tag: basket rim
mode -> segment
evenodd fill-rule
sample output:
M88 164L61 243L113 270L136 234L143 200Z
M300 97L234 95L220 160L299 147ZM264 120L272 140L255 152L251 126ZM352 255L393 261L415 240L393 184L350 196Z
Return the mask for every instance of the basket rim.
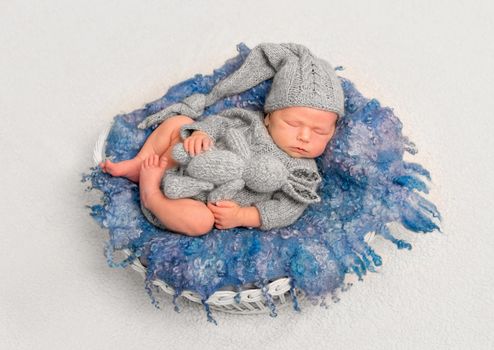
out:
M213 309L229 313L244 314L266 313L271 311L267 305L262 289L256 288L237 291L219 290L210 295L205 302ZM290 285L291 277L280 277L267 284L267 293L273 298L273 302L277 308L288 305L288 300L290 297ZM163 280L159 279L155 279L150 282L171 296L175 296L175 289ZM202 300L199 294L190 290L184 290L178 295L194 303L202 304ZM139 273L145 279L147 270L141 263L137 257L130 265L131 268ZM305 296L302 290L296 288L292 288L298 300L303 300ZM131 256L131 251L123 248L122 252L128 256Z

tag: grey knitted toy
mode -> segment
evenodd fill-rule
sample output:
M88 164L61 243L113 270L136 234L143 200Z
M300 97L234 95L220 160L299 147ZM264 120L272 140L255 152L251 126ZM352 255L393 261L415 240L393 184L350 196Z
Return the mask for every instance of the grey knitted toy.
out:
M198 195L204 191L210 191L207 200L214 203L218 201L232 199L238 191L242 190L245 186L258 193L267 193L281 190L299 202L308 204L321 201L314 189L321 180L320 176L316 171L303 167L292 169L290 173L281 161L268 154L253 158L252 153L245 137L239 130L231 128L227 130L223 139L227 149L219 149L213 148L194 157L190 157L181 142L174 146L172 155L175 160L185 167L185 175L179 175L170 173L164 178L163 189L166 196L173 199L186 198Z

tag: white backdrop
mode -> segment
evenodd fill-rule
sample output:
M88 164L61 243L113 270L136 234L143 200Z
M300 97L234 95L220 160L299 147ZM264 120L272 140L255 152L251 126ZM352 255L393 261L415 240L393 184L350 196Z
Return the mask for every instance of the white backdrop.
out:
M494 237L491 211L493 194L492 120L494 103L490 93L494 82L493 5L488 1L410 1L406 2L388 1L200 1L196 0L136 1L63 1L49 0L0 2L0 106L0 162L1 166L0 241L2 256L0 294L0 349L142 349L157 348L188 349L264 348L401 349L489 349L494 347L492 282ZM302 303L302 314L284 309L276 319L268 316L234 316L215 312L219 327L207 322L202 308L189 306L177 315L168 301L160 312L151 305L139 275L133 271L108 268L102 250L109 235L91 219L85 206L98 197L85 192L79 178L92 164L92 149L100 132L110 124L114 114L130 112L163 95L168 87L197 73L207 74L236 54L235 45L243 40L250 48L263 41L304 43L318 55L346 68L342 74L354 82L366 96L378 98L383 105L391 106L403 122L405 134L418 145L419 153L413 158L432 172L431 198L444 215L443 233L405 235L414 245L413 251L397 251L392 244L377 239L375 249L384 257L384 266L342 296L341 301L326 309Z

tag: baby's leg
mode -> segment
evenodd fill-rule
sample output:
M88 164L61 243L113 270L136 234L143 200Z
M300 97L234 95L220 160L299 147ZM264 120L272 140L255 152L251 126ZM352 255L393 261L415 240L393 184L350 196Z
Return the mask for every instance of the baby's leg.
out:
M108 160L99 164L103 171L115 176L122 176L127 178L134 182L139 182L139 174L142 161L151 155L156 154L160 156L168 151L168 155L172 153L170 147L171 146L180 140L180 127L185 124L189 124L193 122L191 118L182 115L179 115L169 118L162 123L150 134L145 143L137 155L132 159L114 163ZM169 164L168 168L170 168L177 164L169 158Z
M214 217L212 213L209 209L203 202L191 199L169 199L161 192L160 185L164 173L167 167L167 163L166 154L160 157L155 154L145 159L141 164L139 185L141 202L144 207L153 213L164 226L170 230L190 236L199 236L207 233L214 227Z

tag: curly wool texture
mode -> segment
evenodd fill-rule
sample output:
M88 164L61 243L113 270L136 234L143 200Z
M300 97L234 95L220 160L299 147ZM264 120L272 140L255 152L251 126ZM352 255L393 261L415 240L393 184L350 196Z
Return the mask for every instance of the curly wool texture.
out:
M263 289L271 309L271 316L276 316L275 307L265 289L269 280L283 276L291 276L292 288L302 289L309 299L323 298L345 288L343 281L346 273L355 273L360 278L382 263L380 256L363 240L366 233L373 232L391 241L400 249L412 249L410 244L393 236L388 227L389 223L398 222L412 232L429 232L439 229L440 214L434 204L424 198L419 192L429 193L425 180L430 180L430 173L417 163L404 162L404 152L417 153L415 145L402 135L402 124L390 108L381 107L377 100L364 98L347 79L341 79L345 95L345 115L339 123L335 134L323 155L316 159L323 180L319 191L322 201L309 206L300 219L288 227L264 231L242 228L223 230L214 229L207 235L200 237L190 237L158 229L147 221L140 210L138 186L124 178L112 177L93 167L90 173L83 176L83 181L91 181L88 190L97 189L103 193L102 203L90 207L93 218L103 227L108 229L110 237L106 250L109 266L125 267L143 253L149 261L146 280L146 288L155 304L150 283L155 279L161 279L176 289L175 305L177 312L176 297L184 290L192 290L201 295L209 321L215 322L206 301L209 296L224 286L252 283ZM116 116L107 140L106 155L116 162L134 157L151 131L139 130L137 126L144 118L194 93L208 93L216 83L239 67L250 50L243 44L238 44L239 55L231 59L209 76L198 75L172 87L163 97L132 113ZM220 101L205 110L204 118L227 108L235 107L262 110L266 94L272 81L266 81L246 92ZM114 262L112 252L128 248L133 254L123 262ZM294 297L294 309L298 309L297 301Z

